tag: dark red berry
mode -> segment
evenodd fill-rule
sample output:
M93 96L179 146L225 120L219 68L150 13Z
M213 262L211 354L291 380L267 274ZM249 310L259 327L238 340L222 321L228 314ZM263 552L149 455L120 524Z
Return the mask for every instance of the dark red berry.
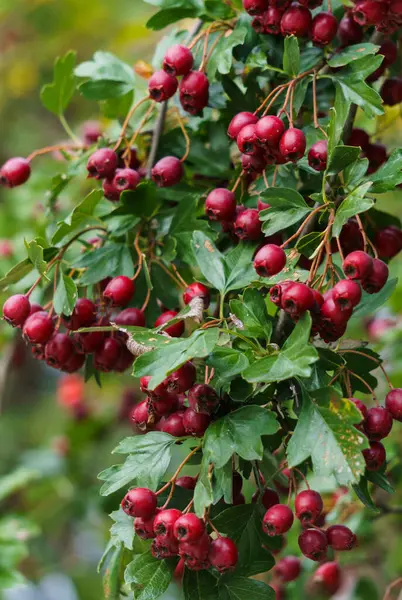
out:
M346 46L358 43L362 41L364 33L362 27L347 13L341 20L338 27L337 36L342 46Z
M385 405L387 409L394 419L402 423L402 388L395 388L388 393L385 400Z
M279 146L280 151L285 160L294 162L302 158L305 152L306 146L306 139L304 133L300 129L294 128L289 128L285 132L281 138Z
M120 169L117 169L112 183L116 190L121 193L121 192L129 190L135 190L140 182L140 177L137 171L130 168L124 168Z
M286 556L278 561L275 567L275 572L276 574L282 582L287 583L293 581L298 578L301 572L301 563L300 559L294 556Z
M173 412L177 410L179 406L179 400L177 395L173 394L170 394L158 400L153 401L153 408L155 412L158 417L162 417L168 415Z
M234 193L225 188L216 188L209 193L206 200L205 207L206 213L209 219L217 221L230 221L234 220L236 212L236 198Z
M198 113L207 106L209 97L209 82L207 76L203 73L199 71L191 71L185 76L184 76L180 84L180 101L184 110L193 115Z
M319 140L313 144L308 153L308 161L310 166L317 171L325 171L327 164L327 159L328 155L327 148L328 144L326 140Z
M364 152L367 149L370 143L370 139L368 134L363 130L359 128L354 128L351 133L347 141L348 145L354 146L361 147Z
M114 322L118 325L124 326L126 325L128 326L145 327L145 315L139 308L130 307L123 310L114 318Z
M124 372L131 367L134 361L134 356L123 343L121 345L119 356L117 361L114 367L114 371L120 373Z
M323 305L321 306L320 313L321 317L328 320L337 327L345 325L351 316L353 311L353 307L348 307L347 308L345 304L342 309L331 297L324 301Z
M107 285L103 293L104 298L108 301L114 306L124 306L129 303L133 296L135 291L135 287L133 281L127 276L122 275L113 278Z
M244 126L238 134L236 139L238 148L242 154L251 155L258 155L261 151L258 145L257 133L256 132L257 124L250 124L245 126Z
M253 177L257 174L259 174L263 172L266 166L266 161L263 155L257 155L253 156L249 155L242 155L241 159L242 167L243 171Z
M392 428L393 420L391 413L385 408L377 406L368 410L368 414L364 422L364 429L367 435L370 440L378 441L388 436Z
M349 279L345 280L341 280L337 282L332 291L332 298L335 304L342 310L349 310L357 306L361 300L362 294L361 289L359 284L352 280Z
M261 226L261 222L259 219L259 212L257 209L247 208L238 215L235 220L234 225L234 233L239 239L253 241L257 240L261 237L262 233Z
M12 296L7 299L3 306L3 317L6 321L8 323L14 327L22 327L26 320L30 315L31 313L31 305L28 298L24 295L20 294L17 294Z
M185 363L182 367L170 374L163 383L165 384L168 391L173 392L178 394L183 393L190 389L193 385L195 381L196 377L196 369L193 363L189 361Z
M301 492L295 497L295 508L296 516L304 526L313 525L322 512L324 507L322 497L318 492L309 489Z
M84 298L78 298L75 305L73 312L70 316L63 315L63 323L65 327L71 330L75 330L83 327L87 327L93 324L96 319L96 315L97 309L95 304L90 299Z
M183 423L187 434L199 437L203 436L211 420L209 415L204 414L195 412L191 407L185 410L183 417Z
M194 60L192 53L187 47L179 44L178 44L171 47L166 51L163 62L163 68L170 76L179 76L186 75L192 68Z
M103 192L106 199L113 202L119 202L121 193L120 192L116 187L113 180L105 179L104 180L102 184Z
M33 314L27 318L23 326L23 334L25 339L33 344L46 344L52 335L54 330L53 320L51 319L46 311L40 311Z
M279 35L281 32L281 28L282 12L278 7L270 6L263 16L263 21L264 33L274 35Z
M87 169L90 177L93 177L97 179L112 179L118 164L118 158L116 154L112 149L106 148L102 148L95 151L90 157L87 164Z
M94 364L95 368L103 372L108 372L112 371L115 367L119 359L122 346L116 338L109 337L104 339L100 345L96 350L94 354Z
M297 5L292 5L283 15L281 21L281 31L284 36L290 35L294 35L297 37L306 37L309 33L311 25L312 19L311 13L309 9L303 6Z
M246 125L255 125L258 121L258 117L250 112L240 112L234 116L230 123L227 131L228 135L232 140L236 140L239 133Z
M277 491L271 488L266 488L263 493L261 501L263 506L267 510L271 508L271 507L280 503L279 495L278 495ZM253 496L253 502L257 502L259 500L260 494L258 490Z
M169 326L163 328L163 331L172 337L179 337L183 334L185 327L184 322L185 321L181 320ZM169 321L174 319L178 313L175 311L169 310L161 314L156 320L154 324L155 328L159 327L163 325Z
M211 565L221 573L223 573L234 570L238 561L238 551L235 543L229 538L220 536L211 542L208 557Z
M152 390L149 389L149 385L152 378L152 376L144 376L140 378L140 387L141 391L149 396L154 400L158 401L165 398L169 396L169 392L167 388L168 383L166 379Z
M270 277L279 273L286 266L286 255L283 249L274 244L267 244L259 249L254 258L254 267L259 276L264 277Z
M341 571L337 562L325 562L324 564L320 565L314 574L312 580L314 588L318 592L323 594L334 595L339 589L341 585Z
M220 401L218 394L210 385L204 384L197 384L190 389L188 393L188 399L189 405L195 412L207 415L212 414L216 409Z
M253 16L255 15L259 15L263 13L267 10L268 6L268 0L242 0L244 10L249 14Z
M154 523L154 532L156 536L169 536L173 535L174 526L176 522L182 515L181 511L173 508L174 509L168 509L162 510L155 516Z
M178 550L179 550L177 541L173 535L165 535L163 536L156 536L152 543L151 547L151 551L154 557L160 560L174 557L178 554Z
M173 436L174 437L183 437L186 435L186 431L184 427L183 421L184 411L179 411L171 414L161 421L160 426L160 430Z
M388 280L389 272L388 266L382 261L378 259L374 258L372 271L368 277L362 281L362 287L366 292L370 294L377 293L382 289Z
M347 527L343 525L334 525L328 528L326 532L328 543L335 551L341 551L350 550L356 546L356 537L351 530Z
M305 529L299 536L298 541L301 552L308 558L314 561L322 561L326 557L328 545L327 538L323 531L316 529Z
M390 39L385 39L381 44L379 49L378 54L383 55L384 57L382 65L388 67L395 63L397 59L398 55L398 50L396 44Z
M185 305L187 305L195 298L201 298L203 301L204 309L208 309L210 302L210 293L208 288L204 285L198 282L194 282L187 287L183 294L183 300Z
M390 1L388 11L389 11L388 15L390 19L390 20L395 21L399 26L402 20L402 4L400 0L392 0Z
M365 460L366 466L367 471L376 471L380 470L383 466L386 460L386 452L384 447L381 442L374 441L370 443L370 447L362 451L363 456Z
M363 431L364 425L364 421L366 418L368 414L368 410L366 406L360 399L354 398L349 398L350 401L353 402L356 407L360 412L362 416L362 419L360 423L356 424L355 423L355 427L361 431Z
M395 226L392 225L378 231L375 236L374 243L377 250L381 258L392 258L398 254L402 249L402 230Z
M311 37L314 44L320 46L326 46L333 40L336 35L338 27L338 21L332 13L323 11L317 14L312 21L311 30Z
M367 147L365 151L365 155L369 162L369 167L367 173L369 174L373 173L377 171L381 165L385 163L388 157L386 148L383 144L377 143L370 143Z
M175 523L174 526L174 534L176 538L180 542L195 542L204 534L205 530L205 525L203 520L202 520L193 513L183 514Z
M141 431L146 431L151 420L155 421L155 419L152 419L148 408L148 402L145 400L136 405L133 409L130 414L130 418L136 427Z
M366 252L357 250L349 254L346 258L343 263L343 270L347 278L350 279L362 280L367 279L372 271L373 267L373 260Z
M158 161L154 166L152 170L152 178L158 187L170 187L180 183L184 173L182 162L177 158L173 156L166 156Z
M309 287L305 284L297 282L294 282L285 289L282 294L281 303L282 308L288 313L293 316L299 316L314 306L314 297Z
M282 120L275 116L269 115L261 118L258 122L255 127L256 134L258 142L261 145L269 148L273 148L277 149L280 141L285 131L285 126Z
M323 0L302 0L298 3L312 10L323 4Z
M136 535L143 539L153 539L155 536L153 525L156 514L147 519L143 519L142 517L136 517L134 520L134 528Z
M148 84L148 89L150 97L156 102L163 102L171 98L176 92L178 88L178 81L176 77L171 75L164 70L161 70L154 73L150 78Z
M287 288L288 289L294 282L292 281L284 281L271 287L270 292L270 298L272 302L278 306L282 306L282 300L283 294Z
M362 0L356 3L352 11L354 20L361 26L365 26L374 25L380 22L385 18L387 10L387 6L385 3L379 2L375 0Z
M77 351L85 353L91 353L98 349L104 340L105 334L99 331L93 331L95 332L80 333L74 338L74 342L76 346ZM102 324L98 323L99 327ZM96 324L93 325L96 326Z
M84 365L85 361L86 358L84 354L81 354L75 351L74 351L67 362L63 364L62 370L67 373L73 373L77 371Z
M197 479L197 478L189 476L182 476L176 480L176 486L189 490L194 490L196 485Z
M121 505L124 512L130 516L136 517L140 517L146 520L150 519L155 514L157 505L157 497L154 492L147 488L134 488L127 493L123 499Z
M63 333L55 333L46 344L45 349L45 360L48 365L58 369L61 369L68 361L74 353L74 346L71 338L67 335Z
M20 157L16 157L10 159L4 163L0 170L0 184L7 187L12 188L24 184L28 179L31 173L30 163L24 158Z
M283 534L290 530L293 524L294 518L293 512L287 505L281 504L276 504L267 510L264 516L262 526L265 533L271 537L277 535Z
M199 562L204 564L204 568L209 568L210 564L209 565L208 555L211 541L207 533L205 531L204 534L194 542L188 542L184 541L179 543L179 554L186 562L186 566L189 566L189 561L194 561Z

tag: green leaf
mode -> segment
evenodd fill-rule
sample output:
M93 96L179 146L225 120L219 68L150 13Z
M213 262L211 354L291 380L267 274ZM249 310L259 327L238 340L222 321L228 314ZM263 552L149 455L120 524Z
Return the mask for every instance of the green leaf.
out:
M360 148L353 146L336 146L332 152L327 170L327 174L336 174L342 171L350 164L356 161L360 154Z
M217 584L217 579L211 575L208 571L192 571L188 569L185 569L183 579L183 591L185 600L217 600L218 595Z
M149 19L146 24L146 28L158 31L163 29L169 25L186 18L193 18L197 17L198 12L196 8L172 8L168 9L165 9L158 12Z
M54 311L59 315L63 314L67 316L71 315L74 309L77 297L77 288L72 278L66 275L61 272L60 275L59 280L53 300Z
M347 167L344 172L344 176L345 186L355 186L359 184L364 177L367 171L369 164L368 158L362 158L364 159L359 159L352 164ZM375 174L371 174L370 179L371 181Z
M336 54L326 62L330 67L335 68L343 66L348 64L365 56L375 54L380 47L371 43L360 43L348 47L344 49L340 52Z
M150 432L143 436L136 436L124 439L114 451L115 453L130 454L122 465L115 465L101 472L98 477L105 482L101 489L101 495L106 496L130 484L137 487L148 487L155 490L168 467L171 459L171 448L176 442L176 438L162 432Z
M293 35L286 37L284 41L283 68L284 70L290 77L294 77L298 75L300 70L300 53L298 39Z
M379 510L374 502L372 498L369 490L368 481L366 477L362 476L359 482L353 485L353 488L357 496L364 505L371 510L375 512L379 512Z
M76 231L80 226L92 224L94 223L94 215L95 209L103 196L102 192L98 190L93 190L77 205L64 221L59 222L56 231L53 236L52 241L53 244L58 244L68 236ZM95 220L99 225L99 218Z
M100 281L104 278L106 273L111 277L122 275L132 277L134 273L134 267L130 251L128 247L125 243L118 243L110 242L101 247L85 253L72 262L71 267L78 269L86 269L78 281L80 286L84 286L91 285Z
M373 184L371 190L374 193L383 193L394 189L398 184L402 183L402 149L395 149L392 153L385 164L384 164L374 173L370 174L369 179Z
M37 471L24 467L20 467L11 473L0 478L0 502L12 494L21 490L40 477L39 471Z
M206 457L203 456L199 474L194 492L194 511L200 518L203 517L206 508L213 504L214 500L214 492L212 484L212 477L209 472L209 463Z
M111 53L99 51L93 55L93 60L82 63L75 69L75 76L82 78L86 78L89 80L79 85L79 90L82 95L88 99L97 101L117 98L126 95L134 90L135 86L135 77L133 69L127 64L121 61Z
M104 596L105 600L119 600L120 596L121 581L120 580L120 573L124 551L123 546L120 542L113 550L109 560L107 569L106 569L103 581Z
M223 292L226 286L225 263L225 259L207 235L201 231L194 231L193 236L193 244L195 257L199 267L206 280L214 286L218 291Z
M376 472L372 471L367 471L365 476L368 480L384 490L390 494L392 494L395 492L395 488L391 485L388 479L384 473L379 471Z
M324 236L324 232L314 232L314 231L307 234L298 240L296 244L296 249L302 254L309 258L312 256L319 246Z
M4 291L11 284L16 283L22 279L27 275L33 270L33 265L30 259L26 258L18 263L8 271L4 277L0 281L0 291Z
M322 477L334 476L339 484L347 486L358 482L365 469L365 462L361 452L367 445L366 438L353 426L361 421L361 415L352 402L347 399L340 398L334 388L327 388L309 393L303 388L303 404L297 425L288 445L287 453L289 468L299 465L311 456L315 475ZM318 400L314 402L312 397L318 395Z
M206 459L215 464L219 468L224 466L235 452L247 461L261 458L263 453L263 447L261 439L261 435L272 435L278 430L279 426L273 413L268 410L258 406L251 405L239 409L217 420L208 427L204 437L203 451Z
M173 216L169 230L169 236L176 241L176 248L178 257L185 261L187 264L196 265L197 263L194 255L193 234L196 231L203 231L211 239L216 237L214 232L206 221L196 218L198 210L198 196L194 195L186 195L180 203L180 207L174 211Z
M229 578L222 578L219 583L220 593L219 600L275 600L276 594L274 590L264 582L255 580L240 576L233 576ZM223 589L225 593L222 595Z
M134 586L134 596L135 600L155 600L161 596L167 589L171 580L173 571L171 563L166 560L157 560L150 552L146 552L135 556L133 560L127 567L124 574L124 578L126 583Z
M232 300L230 303L230 309L241 322L243 327L237 327L246 335L257 338L263 336L269 342L272 332L272 323L268 316L265 302L261 293L255 289L251 288L247 288L244 292L243 296L241 300Z
M396 277L388 280L384 287L376 294L368 294L364 291L362 291L362 300L353 312L353 318L361 319L361 317L368 316L373 316L376 311L384 305L387 300L391 297L395 290L398 280Z
M233 49L238 46L244 43L248 30L244 25L238 25L229 36L223 36L218 43L212 54L211 58L208 62L208 69L207 73L210 80L214 79L216 72L223 74L228 74L231 70L233 59Z
M353 78L349 75L341 76L342 75L333 76L334 82L340 87L344 96L348 102L356 104L364 111L368 118L373 118L379 115L383 114L382 100L378 92L368 85L362 80L357 78Z
M374 204L374 199L365 197L366 194L371 187L371 182L366 182L359 186L344 199L337 210L333 226L332 233L335 238L339 236L343 226L348 220L350 218L357 214L368 211Z
M254 268L252 259L255 252L255 245L242 242L240 242L224 256L226 276L225 293L232 290L243 288L250 284L256 277L256 273Z
M298 222L305 217L312 210L306 203L303 197L295 190L288 188L270 188L261 194L263 201L270 204L270 208L260 212L260 219L263 223L262 229L266 236L272 235Z
M336 90L334 107L330 109L330 122L328 128L328 156L330 158L334 149L342 139L344 127L349 111L351 103L343 92L341 87L337 85Z
M27 250L28 256L34 267L38 270L41 275L44 275L47 268L47 264L44 258L44 248L35 239L29 242L24 242ZM48 279L46 275L46 279Z
M109 516L114 522L110 529L110 534L113 541L114 545L117 545L120 541L127 549L131 550L133 549L134 531L133 522L133 518L127 515L120 506L119 510L112 512Z
M72 51L68 51L63 57L58 57L55 62L53 76L53 82L42 87L40 95L42 103L46 109L58 116L63 115L73 96L76 85L76 80L74 74L74 70L76 59L76 53Z
M302 377L310 377L311 373L311 369L310 365L318 360L318 354L316 350L309 342L311 326L311 319L310 314L306 313L299 321L291 334L279 352L255 361L254 363L243 372L243 377L248 381L252 383L259 382L277 382L297 376Z
M214 351L210 355L207 360L207 365L215 369L215 376L223 380L230 380L236 375L242 372L249 364L247 356L242 352L229 347L216 347Z

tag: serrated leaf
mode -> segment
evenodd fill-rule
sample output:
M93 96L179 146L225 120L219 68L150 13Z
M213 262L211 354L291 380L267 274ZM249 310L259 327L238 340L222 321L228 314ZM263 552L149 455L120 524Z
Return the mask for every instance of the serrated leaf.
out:
M46 109L58 116L63 115L73 96L76 85L76 80L74 74L74 70L76 59L76 53L72 51L68 51L63 57L58 57L55 62L53 76L53 82L42 87L41 94L41 100Z
M52 241L53 244L58 244L68 236L76 231L80 226L85 225L93 224L94 220L94 211L103 196L102 192L98 190L93 190L77 205L64 221L59 222L56 231L53 236ZM99 218L95 221L99 224Z
M217 596L218 592L217 587L217 579L211 575L208 571L192 571L188 569L185 569L183 579L183 591L185 600L217 600Z
M214 492L212 484L212 475L209 471L209 462L204 454L202 461L198 478L194 491L194 511L200 518L204 516L205 509L214 503Z
M124 574L125 582L130 585L134 585L134 596L135 600L155 600L161 596L166 590L171 580L173 571L172 564L166 560L157 560L150 552L146 552L135 556L132 562L128 564Z
M233 49L242 44L243 44L248 32L247 28L243 25L237 25L231 34L227 36L223 36L216 46L210 59L208 62L208 68L207 72L209 79L213 80L217 72L224 74L228 74L231 70L233 59Z
M363 57L369 55L375 54L380 47L376 45L371 43L360 43L348 47L344 49L340 52L336 54L331 58L327 61L328 65L332 68L342 67Z
M351 101L346 96L340 86L336 86L334 107L330 109L330 120L328 128L328 154L329 160L334 149L342 138L345 123L350 109Z
M264 337L269 342L272 332L272 323L268 316L266 306L262 294L255 289L251 288L247 288L244 292L243 296L241 300L232 300L230 303L230 308L232 312L240 321L242 325L238 327L244 334L253 337Z
M245 577L235 575L228 578L222 578L219 583L220 593L219 600L251 600L275 600L276 592L269 586L266 583Z
M87 78L88 80L79 86L80 93L88 99L100 101L118 98L127 95L134 90L135 84L135 76L131 67L127 64L121 61L111 53L99 51L93 55L93 60L82 63L75 69L75 76L82 78Z
M348 75L344 77L337 75L337 77L333 77L334 81L342 90L344 96L348 102L356 104L361 107L366 114L368 118L373 118L379 115L383 114L382 100L378 92L368 85L361 79L353 78Z
M270 208L260 212L260 220L263 222L262 229L266 236L272 235L298 222L305 217L312 210L307 204L302 196L295 190L288 188L270 188L261 194L262 200L270 204Z
M392 190L402 182L402 149L395 149L392 153L385 164L384 164L374 173L370 174L369 178L373 185L371 189L372 193L383 193Z
M298 39L293 35L286 37L284 41L283 68L286 73L291 77L295 77L299 74L300 66L300 53Z
M59 280L53 300L54 311L59 315L63 314L67 316L71 315L74 309L77 297L77 288L75 283L72 278L61 272L60 275Z
M336 174L344 170L350 164L357 160L360 154L360 148L353 146L335 146L331 155L329 163L327 170L327 174Z
M254 244L240 242L224 256L225 270L226 274L225 293L237 289L243 288L250 284L256 277L256 273L254 269L252 259L255 252L255 248Z
M201 231L194 231L193 236L193 245L195 257L199 267L206 280L214 286L218 291L223 292L226 286L225 259L207 235Z
M297 241L296 246L297 250L306 257L310 258L312 254L316 251L320 244L323 238L324 234L323 232L310 232L301 238Z
M246 355L241 351L228 347L216 347L207 360L207 364L216 371L214 375L223 380L231 379L236 375L240 373L249 365L249 361Z
M332 233L335 238L339 236L343 226L348 220L350 218L357 214L368 211L374 204L374 199L365 197L365 196L371 187L372 183L370 181L360 185L344 199L337 210L333 226Z
M123 556L123 546L120 542L111 552L107 568L103 580L104 600L119 600L120 596L121 581L120 580L120 574Z
M85 253L72 262L71 267L78 269L86 269L77 281L80 286L87 286L99 282L104 278L106 273L111 277L122 275L132 277L134 273L134 268L131 254L127 244L110 242L101 247Z
M28 256L28 257L32 263L35 269L37 269L41 275L45 274L47 268L47 264L44 258L44 248L35 240L28 242L24 241Z
M134 532L133 522L133 518L127 515L120 506L119 510L112 512L109 516L114 522L110 529L111 538L115 545L119 542L123 543L124 547L130 550L134 549L133 548Z
M353 488L356 494L359 499L366 507L375 512L379 512L379 510L375 504L371 496L368 485L368 481L366 477L362 476L359 482L353 485Z
M0 291L6 290L8 286L21 280L33 270L33 265L30 259L26 258L18 263L8 271L4 277L0 281Z

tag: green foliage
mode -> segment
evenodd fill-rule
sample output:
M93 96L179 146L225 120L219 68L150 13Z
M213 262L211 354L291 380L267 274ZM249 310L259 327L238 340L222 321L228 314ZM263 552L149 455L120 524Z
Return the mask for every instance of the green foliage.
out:
M76 62L76 52L70 51L63 57L56 58L54 69L53 82L44 86L41 91L41 101L45 108L59 117L63 115L73 96L76 86L76 79L74 75L74 70Z

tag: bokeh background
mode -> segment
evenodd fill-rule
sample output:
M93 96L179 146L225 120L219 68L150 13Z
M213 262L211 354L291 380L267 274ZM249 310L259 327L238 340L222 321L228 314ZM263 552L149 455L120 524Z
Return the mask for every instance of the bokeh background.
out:
M100 498L96 474L111 463L110 451L120 439L131 432L127 416L130 408L140 395L129 376L105 377L102 389L92 381L84 387L80 379L65 380L56 372L33 361L20 338L10 328L0 326L0 581L7 577L7 565L17 564L30 583L0 594L3 600L100 600L103 596L101 580L96 571L111 522L107 515L118 507L119 497ZM10 156L29 154L32 150L64 139L65 134L57 120L42 107L39 97L40 87L51 79L54 58L70 49L77 50L78 62L89 59L97 49L110 51L132 65L140 61L151 62L154 46L161 36L146 30L145 25L154 8L137 0L0 0L0 163ZM392 514L373 519L353 497L354 504L349 518L352 525L359 530L362 545L343 560L348 568L350 582L339 598L346 600L376 600L389 582L402 573L402 515ZM25 255L24 242L44 231L46 190L55 165L45 158L28 184L12 192L0 191L0 276ZM395 385L402 386L402 279L394 295L380 312L352 325L350 335L371 341L382 354ZM359 115L359 124L393 148L401 144L401 121L398 107L393 107L379 123L365 122ZM402 454L401 428L386 442L390 458L390 477L398 491L391 496L382 491L377 500L387 506L402 506L402 479L396 458ZM66 115L76 133L85 120L99 118L98 106L76 95ZM377 207L401 216L402 193L379 196ZM300 584L291 587L289 598L299 600L307 597ZM397 259L392 262L392 275L402 275L402 261ZM60 201L74 205L74 191ZM180 598L180 592L172 587L169 598ZM295 534L289 545L289 551L296 548ZM11 544L6 529L14 526ZM315 487L325 489L326 482L314 482ZM386 387L381 383L379 397L386 393ZM10 514L19 516L10 524Z

